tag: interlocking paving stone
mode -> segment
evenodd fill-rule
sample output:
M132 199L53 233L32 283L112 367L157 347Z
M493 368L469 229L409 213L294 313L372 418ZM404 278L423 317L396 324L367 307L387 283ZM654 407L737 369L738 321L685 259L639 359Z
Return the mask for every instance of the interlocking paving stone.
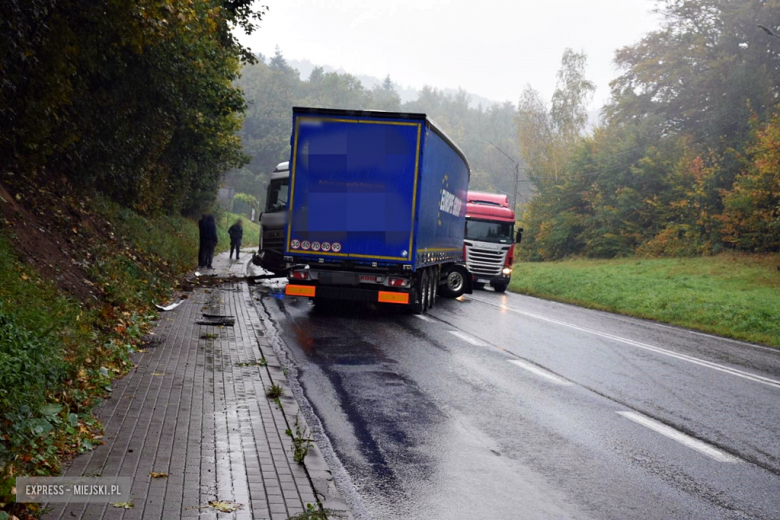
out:
M237 281L218 287L196 289L175 311L163 312L154 333L160 342L132 356L137 367L115 384L113 393L96 412L105 426L104 445L71 461L64 473L69 476L133 476L132 509L120 509L108 504L52 504L46 519L96 518L141 519L197 518L201 520L221 518L250 519L286 518L305 510L306 504L315 502L316 492L305 469L294 462L286 430L294 420L265 396L265 389L273 383L285 385L278 360L268 342L254 332L260 325L246 281ZM226 252L215 258L216 274L245 276L250 253L242 252L242 261L228 261ZM236 316L235 326L219 327L195 324L203 312ZM232 514L218 513L206 505L213 500L241 502L243 508ZM256 361L265 356L271 367L237 365ZM168 478L152 479L150 471L168 473ZM202 338L209 333L214 339Z

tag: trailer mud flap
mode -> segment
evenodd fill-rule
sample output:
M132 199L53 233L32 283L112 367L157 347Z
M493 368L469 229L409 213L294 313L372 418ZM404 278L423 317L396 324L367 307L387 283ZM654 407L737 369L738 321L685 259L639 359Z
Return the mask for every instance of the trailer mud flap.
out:
M285 289L285 295L296 296L315 297L316 291L316 287L312 286L296 285L292 285L288 284Z

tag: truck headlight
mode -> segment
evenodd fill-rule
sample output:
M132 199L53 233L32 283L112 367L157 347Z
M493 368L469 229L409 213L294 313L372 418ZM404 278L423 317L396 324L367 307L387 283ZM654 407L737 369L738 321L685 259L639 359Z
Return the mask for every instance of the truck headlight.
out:
M504 267L502 271L503 275L508 276L510 276L512 272L512 269L508 267Z

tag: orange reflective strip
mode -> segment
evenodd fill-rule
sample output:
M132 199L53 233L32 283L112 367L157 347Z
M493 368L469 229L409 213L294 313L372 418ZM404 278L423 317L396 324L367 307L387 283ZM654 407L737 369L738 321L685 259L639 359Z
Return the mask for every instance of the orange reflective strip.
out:
M316 292L316 287L312 286L292 285L288 284L285 289L285 295L297 296L314 297Z
M392 292L388 292L380 291L378 294L378 301L386 303L409 304L409 293Z

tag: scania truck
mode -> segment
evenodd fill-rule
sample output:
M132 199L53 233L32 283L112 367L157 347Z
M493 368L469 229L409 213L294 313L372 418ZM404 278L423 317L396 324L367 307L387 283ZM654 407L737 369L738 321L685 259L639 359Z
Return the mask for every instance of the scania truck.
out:
M468 268L472 275L475 288L482 288L486 285L491 285L497 293L506 291L511 278L514 255L514 245L520 243L522 236L522 227L514 233L515 219L514 211L509 207L508 195L469 191L467 199L466 212L466 228L464 244L464 254Z
M463 262L463 250L467 196L470 171L465 155L425 114L304 108L296 107L293 111L293 130L291 138L290 187L284 257L289 267L286 295L312 298L316 304L332 300L349 300L403 305L421 314L435 305L437 293L453 298L471 292L471 276Z

